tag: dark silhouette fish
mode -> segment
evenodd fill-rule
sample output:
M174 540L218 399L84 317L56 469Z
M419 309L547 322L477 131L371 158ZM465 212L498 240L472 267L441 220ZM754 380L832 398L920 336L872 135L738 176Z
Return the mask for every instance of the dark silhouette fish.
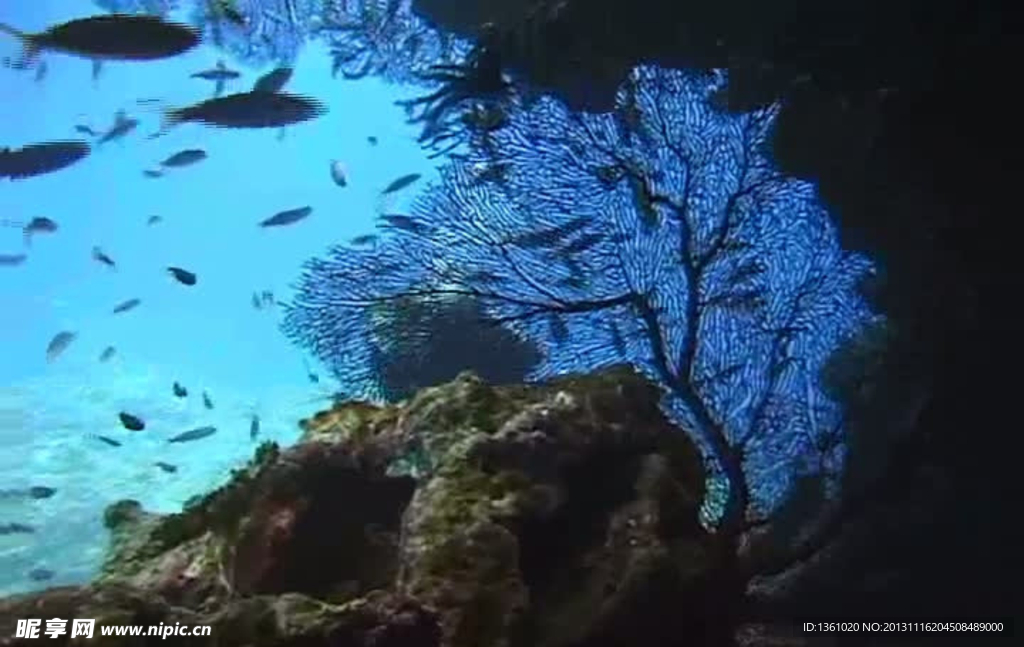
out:
M140 124L139 120L128 117L124 110L119 110L115 115L114 122L110 129L102 134L97 141L98 145L121 139L134 130Z
M121 423L126 429L133 431L141 431L145 429L145 422L139 417L126 412L120 412L118 416Z
M422 174L415 173L402 176L393 181L382 191L382 195L385 195L399 191L409 186L417 181L421 176Z
M179 398L183 398L188 396L188 392L186 388L179 383L180 382L175 381L172 386L172 390L174 395Z
M77 19L53 26L40 33L27 33L0 22L0 30L21 40L26 61L33 59L42 51L53 51L82 57L92 60L152 60L170 57L183 53L196 46L201 39L197 30L187 25L166 21L156 16L142 15L110 14Z
M330 171L331 177L335 184L341 187L347 186L347 172L343 163L338 160L332 160L330 167Z
M35 533L35 528L26 524L15 522L9 523L0 523L0 536L3 536L17 534L31 534Z
M194 286L197 282L197 277L194 273L178 267L168 267L167 270L170 275L178 282L187 286Z
M0 267L14 267L23 264L27 259L27 255L22 253L23 254L0 254Z
M378 240L378 236L375 234L364 234L352 238L349 242L351 245L358 246L366 246L374 244Z
M37 582L47 581L53 578L55 574L52 570L46 568L38 567L39 568L34 568L28 572L28 576L32 581Z
M178 468L174 465L162 461L158 461L153 464L159 468L166 473L176 473Z
M202 391L202 400L203 404L206 409L211 410L214 408L214 404L206 391Z
M169 156L159 164L164 167L181 167L191 165L207 158L207 154L204 150L198 149L186 149Z
M64 140L32 144L18 149L0 148L0 176L12 179L21 179L49 173L68 167L86 157L90 151L90 145L84 141Z
M116 353L116 349L112 346L107 346L101 353L98 360L102 363L106 362L113 358Z
M100 135L90 127L86 125L79 124L73 127L75 131L80 134L84 134L93 137Z
M253 414L251 420L249 430L249 436L250 440L255 441L258 437L260 433L260 418L257 414Z
M57 232L59 225L51 219L44 217L33 217L23 228L23 238L26 246L30 246L32 238L37 234L43 233L48 234Z
M214 97L222 96L226 81L238 78L241 74L236 71L228 69L222 60L218 60L214 68L205 70L191 74L189 78L197 78L212 81L215 83Z
M103 435L94 436L94 438L112 447L119 447L123 446L121 442Z
M77 337L77 333L72 331L61 331L53 337L47 346L45 355L47 362L55 361Z
M378 143L378 138L375 136L368 136L367 138L367 142L371 145L376 146Z
M249 24L246 16L241 13L235 6L235 0L211 0L211 7L215 17L222 18L236 26L241 27L245 27Z
M116 269L116 262L98 246L94 246L92 250L92 259L111 268Z
M58 491L54 488L46 486L31 486L26 491L29 497L33 499L46 499L50 498Z
M113 308L112 313L115 314L123 313L132 310L142 303L140 298L132 298L120 303Z
M254 84L252 90L254 92L262 92L275 93L280 92L291 78L294 70L290 67L279 67L259 77Z
M266 227L283 226L295 223L308 217L312 212L312 207L308 206L297 208L280 212L258 223L260 227Z
M159 170L145 169L143 171L143 175L148 178L158 178L163 176L163 172Z
M217 432L217 428L213 426L205 426L183 432L168 439L167 443L181 443L193 441L213 435Z
M56 489L45 486L34 486L26 488L22 488L6 489L0 490L0 499L47 499L51 497L56 493Z
M402 214L384 214L378 218L385 223L386 228L400 230L421 236L429 234L432 231L430 226L417 220L410 216Z
M161 216L157 215L152 215L147 218L146 225L151 226L159 223L163 220Z
M253 292L251 301L253 308L258 309L256 310L262 309L262 302L260 296L257 292Z
M232 94L211 99L190 106L165 111L162 128L157 137L176 125L187 122L194 122L212 126L230 128L274 128L303 122L326 114L327 108L319 101L313 98L283 93L248 92Z

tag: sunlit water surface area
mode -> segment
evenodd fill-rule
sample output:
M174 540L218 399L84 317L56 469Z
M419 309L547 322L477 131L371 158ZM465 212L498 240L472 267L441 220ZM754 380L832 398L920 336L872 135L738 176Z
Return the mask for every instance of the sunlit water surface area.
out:
M186 123L157 139L162 106L184 106L211 97L213 83L189 75L213 67L225 55L204 45L173 59L139 63L107 63L94 82L89 61L47 53L47 75L38 81L32 71L0 69L0 146L16 148L34 142L87 137L75 131L76 124L104 132L121 110L142 123L124 138L97 146L86 160L56 173L0 184L0 254L28 253L21 266L0 268L0 489L10 494L36 485L55 489L51 498L0 497L0 523L29 525L36 532L0 535L0 595L87 580L97 572L107 540L101 514L108 504L127 497L159 512L179 511L184 501L217 485L249 458L258 441L294 442L299 434L297 421L322 407L335 386L312 358L305 357L278 331L279 307L253 307L252 293L270 291L277 302L286 301L303 262L336 242L372 231L381 188L403 173L422 173L424 184L436 173L395 101L415 92L373 80L332 80L327 52L309 44L299 57L286 90L320 99L330 110L325 116L284 130L225 130ZM88 0L38 0L0 4L0 21L29 32L100 11ZM204 149L208 159L152 179L142 173L183 149ZM256 224L278 212L309 205L313 215L287 227L261 228ZM60 225L56 233L35 235L26 251L21 225L35 217L47 217ZM227 85L227 92L244 90L270 68L254 70L225 57L225 64L243 74ZM171 436L201 426L216 426L217 434L191 442L167 444ZM46 347L60 331L75 332L75 338L56 359L47 362ZM165 269L171 266L186 268L199 278L193 287L176 282ZM349 182L342 188L331 179L330 164L336 159L345 166ZM128 431L118 418L123 411L144 419L144 431ZM19 56L17 40L0 38L0 56ZM114 315L117 304L137 297L139 307ZM96 246L117 264L112 268L92 257ZM40 568L53 572L52 580L36 581L29 573ZM259 438L249 439L252 416L260 417ZM400 195L390 206L401 210L415 191ZM107 362L98 358L109 345L117 350ZM175 397L175 381L188 391L188 397ZM156 462L177 466L177 472L164 471Z

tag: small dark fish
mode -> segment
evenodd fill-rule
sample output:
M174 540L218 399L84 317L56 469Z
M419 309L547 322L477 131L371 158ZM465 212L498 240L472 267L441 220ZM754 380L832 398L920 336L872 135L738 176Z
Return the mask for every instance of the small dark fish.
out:
M126 412L120 412L118 415L120 421L125 428L132 431L141 431L145 429L145 422L140 418Z
M75 131L80 134L84 134L93 137L100 135L90 127L86 125L76 125L74 128Z
M303 358L303 364L307 374L307 378L311 383L318 384L319 382L319 377L309 366L308 362Z
M335 184L341 187L347 186L347 172L343 163L338 160L332 160L330 167L330 171L331 177Z
M212 0L212 7L216 15L222 17L229 22L239 27L246 27L248 24L246 17L234 6L235 0Z
M309 216L312 212L312 207L308 206L297 208L280 212L258 223L258 226L263 227L283 226L295 223Z
M59 225L54 221L45 217L33 217L23 228L23 236L26 246L30 246L32 238L37 234L43 233L47 234L54 233L59 230Z
M238 78L241 74L236 71L228 69L222 60L218 60L214 68L191 74L190 78L198 78L215 82L214 97L222 96L226 81Z
M174 395L179 398L184 398L188 396L188 392L186 388L179 383L176 380L173 384L172 389Z
M119 441L109 437L101 435L94 436L94 438L112 447L121 447L122 443Z
M431 227L409 216L401 214L385 214L380 216L380 220L384 221L388 229L396 229L422 236L427 235L431 232Z
M147 218L146 225L151 226L157 224L163 221L162 217L158 215L152 215Z
M158 178L163 176L163 172L159 170L145 169L147 170L143 170L143 175L148 178Z
M50 27L40 33L26 33L5 24L0 24L0 30L20 39L24 48L24 58L30 60L45 50L80 56L92 60L152 60L178 55L196 46L200 40L199 32L190 26L166 21L158 17L149 15L110 14L77 19Z
M40 499L47 499L52 497L57 491L55 488L44 486L33 486L28 488L27 493L30 498L39 500Z
M357 246L365 246L370 245L374 243L378 240L378 236L375 234L365 234L354 237L350 240L350 244Z
M293 73L293 69L289 67L279 67L259 77L253 86L252 91L255 92L278 93L291 78Z
M213 404L211 399L206 391L202 391L202 400L203 404L206 409L211 410L214 408L214 404Z
M258 437L260 433L260 419L258 414L253 414L251 420L249 430L249 436L250 440L255 441Z
M36 68L34 78L35 82L39 83L45 79L48 72L48 66L46 61L40 61Z
M93 59L91 67L91 78L94 83L98 81L103 71L103 61L98 59Z
M176 473L178 469L175 465L160 461L158 461L153 464L159 468L166 473Z
M13 522L11 523L0 523L0 536L3 536L17 534L31 534L35 533L35 528L26 524Z
M83 141L66 140L32 144L19 149L0 148L0 176L12 179L21 179L58 171L75 163L86 157L90 151L90 145Z
M123 313L132 310L142 303L140 298L132 298L118 304L112 311L113 314Z
M177 152L164 160L159 164L164 167L181 167L191 165L207 158L207 154L204 150L198 149L188 149Z
M178 281L178 282L187 286L194 286L197 282L197 277L194 273L178 267L168 267L167 270L174 279Z
M135 130L139 124L139 120L128 117L123 109L116 113L114 122L112 126L98 138L97 143L102 144L112 141L118 140Z
M257 292L253 292L252 297L252 306L256 309L262 309L262 301L259 294Z
M166 442L171 443L181 443L188 442L204 438L212 435L217 432L217 428L213 426L205 426L186 431L171 438Z
M33 582L40 582L47 581L53 578L56 572L46 568L38 567L29 571L28 576Z
M381 193L384 195L390 194L401 190L411 185L421 178L421 174L415 173L411 173L400 177L391 182Z
M61 331L53 337L47 346L45 355L47 362L55 361L77 337L77 333L72 331Z
M107 362L115 356L116 350L114 346L107 346L101 353L99 357L99 362L103 363Z
M371 145L375 146L377 145L379 140L376 136L368 136L367 138L367 142Z
M195 122L211 126L231 128L278 128L316 118L326 114L328 108L321 102L312 98L284 93L256 92L246 92L210 99L190 106L165 111L161 131L154 136L162 135L176 125L187 122Z
M111 268L116 269L116 262L98 246L94 246L92 250L92 257L94 260Z
M0 267L11 267L23 264L27 258L27 254L0 254Z
M265 307L275 305L275 298L273 292L269 290L262 291L260 296L262 303Z

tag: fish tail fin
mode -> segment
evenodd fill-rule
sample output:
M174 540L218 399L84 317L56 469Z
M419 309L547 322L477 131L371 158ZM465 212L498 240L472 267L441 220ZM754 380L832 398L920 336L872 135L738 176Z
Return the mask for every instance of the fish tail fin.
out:
M180 124L183 120L180 110L169 107L160 107L160 127L157 132L149 136L150 140L166 135L171 129Z
M0 23L0 33L4 33L16 38L21 42L22 48L22 54L16 66L19 69L27 69L30 65L39 55L41 48L38 43L33 34L25 32L5 23Z
M5 33L19 39L23 42L27 41L31 37L27 33L13 27L5 23L0 23L0 33Z

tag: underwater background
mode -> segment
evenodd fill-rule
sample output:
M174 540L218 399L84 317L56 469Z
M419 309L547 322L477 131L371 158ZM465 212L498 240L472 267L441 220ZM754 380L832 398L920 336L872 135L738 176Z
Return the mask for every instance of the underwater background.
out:
M379 617L368 625L339 606L300 631L327 638L320 621L357 621L370 635L405 624L409 590L428 634L467 625L466 645L493 628L464 604L492 584L494 544L477 542L477 521L494 530L512 586L499 604L518 615L529 597L522 644L540 644L569 624L606 645L604 615L588 626L562 614L627 610L623 636L661 626L665 644L713 644L751 628L767 644L806 644L795 618L975 619L1020 611L1015 516L1006 510L1019 452L1008 450L1014 382L1001 376L1018 316L1014 237L1006 235L1016 186L1007 135L1014 104L992 98L1018 48L1002 0L836 3L556 0L52 0L0 3L0 488L0 595L34 592L1 600L0 626L56 600L63 617L119 588L123 575L156 567L123 604L185 602L162 619L228 618L242 606L257 614L294 593L333 603L364 595ZM90 65L95 49L23 60L19 40L65 21L109 12L155 14L189 24L161 27L199 46L165 60ZM248 112L285 98L249 90L286 68L284 91L309 111L285 128L220 128L186 122L156 137L168 110L209 100L219 74ZM599 392L619 379L607 406L582 407L610 424L612 449L570 424L547 430L533 399L551 392L521 385L583 372ZM508 449L543 492L508 544L508 500L489 488L508 480L477 453L479 445ZM668 549L675 563L640 576L648 585L687 573L655 599L618 598L627 574L604 566L634 564L637 546L649 555ZM695 450L674 471L685 489L648 488L667 476L629 422L658 418L663 442ZM390 556L366 579L364 551L329 552L360 534ZM230 504L227 526L207 515L264 482L270 488L244 511ZM459 544L442 576L420 590L415 571ZM586 469L564 468L583 455L544 443L568 436L597 451ZM353 448L364 464L354 486L318 479L321 459L347 484ZM384 496L345 499L383 464ZM638 398L610 369L623 365L655 385ZM302 526L278 551L233 549ZM648 541L633 542L633 502L659 510L643 520ZM223 559L207 560L202 547L232 550L230 579ZM464 370L509 389L479 388ZM503 625L490 635L496 643L522 627ZM462 600L431 620L435 601ZM452 396L458 422L438 402ZM121 29L153 22L119 17ZM495 392L514 396L493 410ZM396 477L406 498L389 496Z
M0 273L0 491L43 485L57 490L51 498L0 497L0 520L32 525L35 533L0 536L0 594L88 580L97 571L107 539L101 516L105 506L121 498L137 499L149 510L167 512L216 485L253 454L249 428L253 413L261 418L261 439L288 444L299 436L298 420L321 407L335 387L330 376L279 332L280 307L253 308L252 292L272 291L277 301L285 301L302 263L336 241L372 231L379 190L401 173L435 173L394 101L410 93L372 78L346 83L332 81L326 49L311 43L295 61L290 90L322 99L330 110L322 119L289 127L281 140L275 128L253 132L184 125L153 141L146 137L159 128L159 109L135 101L152 97L176 107L209 98L214 84L189 75L210 68L221 58L243 73L226 91L241 91L274 66L244 67L205 43L180 57L144 64L108 63L94 83L89 62L67 56L47 55L47 75L37 83L32 72L0 74L0 143L15 148L34 141L81 138L72 129L80 123L102 132L120 109L143 123L125 138L99 145L86 161L55 174L0 184L4 227L0 228L0 253L20 253L24 247L20 224L41 215L59 223L56 234L34 236L24 265ZM0 21L30 31L99 12L89 0L42 0L0 5ZM205 149L209 159L153 179L141 174L172 153L189 148ZM292 227L260 229L256 224L276 212L311 205L314 214ZM219 433L198 442L167 445L165 439L188 428L215 425ZM78 336L55 362L46 362L48 340L64 329ZM117 418L118 411L136 412L148 424L144 433L127 433ZM166 266L185 267L199 275L197 285L188 288L170 279ZM341 188L331 180L330 161L339 159L349 172L348 186ZM114 315L111 309L128 298L142 299L137 309ZM113 269L90 258L97 245L117 263ZM18 56L17 40L2 39L0 56ZM35 568L53 571L50 581L36 582L28 577ZM190 392L187 398L173 397L172 384L177 381ZM108 345L117 353L106 363L97 359ZM101 434L124 442L118 448L95 438ZM168 474L153 464L159 460L178 467ZM391 205L401 210L407 197L399 194ZM204 408L201 392L208 393L214 409ZM321 380L311 384L304 361Z

